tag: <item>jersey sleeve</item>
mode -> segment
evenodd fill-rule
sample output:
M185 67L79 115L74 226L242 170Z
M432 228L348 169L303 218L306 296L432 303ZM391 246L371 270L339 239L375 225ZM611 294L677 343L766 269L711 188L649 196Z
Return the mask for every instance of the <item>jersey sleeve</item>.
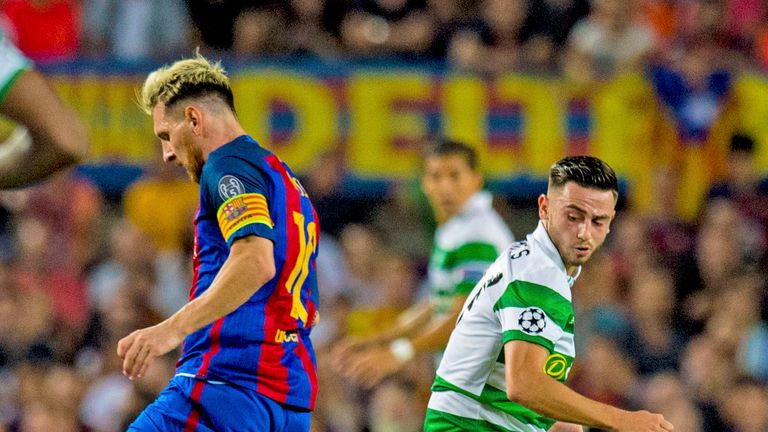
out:
M227 156L206 162L205 172L200 186L205 188L205 194L211 207L215 212L219 227L223 237L230 247L236 239L251 235L255 235L275 241L274 225L269 208L269 196L268 179L264 173L245 160L231 156Z
M499 252L493 244L481 242L470 242L463 244L447 253L443 265L450 272L453 288L454 286L453 295L468 295L484 274L487 268L495 261L499 254Z
M31 67L31 63L16 47L15 48L0 30L0 104L3 101L8 91L20 74Z
M572 326L573 316L571 303L551 288L530 282L515 280L508 284L504 292L494 305L493 309L502 324L502 344L515 340L523 340L543 346L552 354L556 343L561 338L565 330Z

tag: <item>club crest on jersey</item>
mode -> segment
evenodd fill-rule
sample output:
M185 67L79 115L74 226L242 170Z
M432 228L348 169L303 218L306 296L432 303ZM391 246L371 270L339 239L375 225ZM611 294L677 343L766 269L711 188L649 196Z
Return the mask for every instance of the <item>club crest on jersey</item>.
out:
M236 198L226 204L223 209L226 221L233 221L246 212L247 206L242 198Z
M520 314L518 321L520 328L524 333L531 335L537 335L542 333L546 327L547 324L546 315L543 310L536 307L529 307Z
M226 201L231 198L245 193L245 188L243 184L239 179L234 176L230 175L226 175L221 177L218 183L218 190L221 198Z

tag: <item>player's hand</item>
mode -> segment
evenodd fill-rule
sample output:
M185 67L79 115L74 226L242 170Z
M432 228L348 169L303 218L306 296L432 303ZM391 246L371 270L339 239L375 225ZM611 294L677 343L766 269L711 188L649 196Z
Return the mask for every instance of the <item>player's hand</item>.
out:
M388 347L374 346L352 354L342 364L341 375L355 381L362 386L369 389L375 386L385 378L399 371L402 367L403 363L395 357Z
M336 367L338 372L342 371L346 368L349 358L357 354L372 345L371 341L351 337L347 337L336 343L331 352L332 365L333 363Z
M583 427L572 423L561 422L557 421L547 432L583 432Z
M184 337L182 333L174 329L166 320L156 325L135 331L119 341L117 347L117 354L123 361L123 374L131 380L142 377L154 359L171 351L181 343Z
M672 424L664 418L661 414L657 414L646 411L637 411L635 412L629 412L622 417L614 430L621 432L657 432L672 431L674 428Z

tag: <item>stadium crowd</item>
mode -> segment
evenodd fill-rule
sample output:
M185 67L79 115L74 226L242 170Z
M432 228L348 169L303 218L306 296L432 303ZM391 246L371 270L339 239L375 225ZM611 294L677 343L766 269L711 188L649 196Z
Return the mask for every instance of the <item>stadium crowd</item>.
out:
M448 68L489 75L512 71L598 82L624 70L644 70L686 139L705 138L736 73L768 69L768 4L760 0L324 0L195 1L159 0L0 0L0 25L26 54L40 64L103 56L122 61L173 59L195 47L226 57L309 56L325 59L392 58L444 62ZM116 194L72 170L35 187L0 194L0 431L120 431L163 388L174 371L175 352L153 367L145 378L132 382L123 376L115 349L118 338L167 316L186 301L191 277L191 219L197 204L197 187L158 157L158 164L144 167L144 176ZM677 192L670 176L658 178L655 212L640 214L624 202L606 247L589 262L574 286L578 359L568 383L581 393L606 403L661 412L680 431L766 432L768 421L768 184L755 167L753 137L732 135L726 175L710 185L697 219L682 219L669 201ZM364 336L387 325L401 311L426 294L424 276L434 222L416 182L392 183L384 200L344 193L344 164L340 154L327 153L301 177L316 206L323 230L319 267L322 321L312 334L318 352L320 391L312 429L318 432L420 431L435 365L430 355L370 391L334 375L327 355L334 342L347 335ZM506 200L502 192L494 203L519 237L535 228L535 195L524 205Z

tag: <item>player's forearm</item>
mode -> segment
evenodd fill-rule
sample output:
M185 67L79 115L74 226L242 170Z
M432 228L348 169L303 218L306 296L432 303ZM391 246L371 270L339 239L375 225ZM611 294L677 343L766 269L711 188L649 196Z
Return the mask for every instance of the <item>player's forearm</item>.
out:
M449 313L436 317L432 318L426 328L411 339L412 346L415 352L435 351L444 349L447 344L467 296L459 296L454 300L452 308Z
M522 375L512 378L517 384L508 387L508 396L511 400L543 415L556 420L583 425L609 429L613 429L624 411L612 406L589 399L572 390L565 385L547 376L542 373L535 376L522 377Z
M79 160L72 155L61 150L48 141L40 137L34 137L26 130L18 128L9 139L0 146L0 188L13 188L47 178L51 174L76 163Z
M75 113L61 101L55 91L39 72L30 70L22 73L9 91L0 105L0 112L23 127L29 132L13 142L3 143L4 148L0 148L0 187L13 187L43 179L62 168L69 166L83 159L88 151L89 143L87 130Z
M261 258L247 254L241 255L231 255L224 264L209 288L202 295L190 302L168 319L171 326L179 331L185 336L214 321L234 311L248 300L257 290L274 277L275 272L274 263L266 262Z
M432 315L433 308L429 301L423 301L411 307L405 311L399 316L395 325L383 331L376 336L376 340L383 343L389 342L395 339L409 336L417 329L425 325L429 320Z

